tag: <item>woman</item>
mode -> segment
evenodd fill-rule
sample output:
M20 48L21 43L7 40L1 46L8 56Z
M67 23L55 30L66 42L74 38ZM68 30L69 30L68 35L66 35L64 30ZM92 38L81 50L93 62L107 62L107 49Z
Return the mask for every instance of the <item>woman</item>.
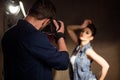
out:
M91 70L91 62L94 61L102 67L101 74L99 78L97 79L100 80L104 80L109 68L109 65L106 60L95 52L90 44L90 40L91 41L93 40L96 33L96 29L94 25L91 20L87 19L85 20L84 21L82 25L69 25L67 28L68 33L73 41L77 44L77 45L73 51L71 58L72 69L73 71L72 70L73 74L73 80L97 80L95 76ZM76 33L74 32L77 30L78 30L81 29L79 36L78 38Z

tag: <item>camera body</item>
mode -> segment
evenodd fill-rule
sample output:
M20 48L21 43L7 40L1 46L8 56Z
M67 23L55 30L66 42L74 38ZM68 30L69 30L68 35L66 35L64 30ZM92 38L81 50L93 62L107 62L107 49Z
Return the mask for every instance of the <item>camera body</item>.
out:
M49 35L54 35L56 32L57 34L56 27L54 24L53 20L50 20L50 22L45 28L44 27L42 31L48 34ZM59 26L58 31L61 27L60 22L58 20L57 22Z

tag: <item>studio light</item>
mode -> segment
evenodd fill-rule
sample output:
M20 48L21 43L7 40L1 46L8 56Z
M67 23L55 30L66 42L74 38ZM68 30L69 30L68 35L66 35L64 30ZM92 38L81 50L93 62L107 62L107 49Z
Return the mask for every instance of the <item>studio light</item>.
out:
M18 14L20 10L20 6L19 6L18 2L16 2L12 0L10 0L6 1L6 5L5 3L6 9L6 14L11 15L17 15Z
M16 0L18 1L12 0L7 0L5 5L6 7L6 14L9 15L17 15L20 11L20 9L22 13L25 18L26 14L25 11L22 1Z
M4 21L3 19L4 22L3 23L5 27L4 26L4 31L16 23L18 23L16 22L20 19L24 19L22 18L26 17L26 13L23 5L23 2L19 0L4 0L4 9L3 7L4 15Z
M18 14L20 10L20 7L18 6L9 5L9 7L8 8L11 14Z

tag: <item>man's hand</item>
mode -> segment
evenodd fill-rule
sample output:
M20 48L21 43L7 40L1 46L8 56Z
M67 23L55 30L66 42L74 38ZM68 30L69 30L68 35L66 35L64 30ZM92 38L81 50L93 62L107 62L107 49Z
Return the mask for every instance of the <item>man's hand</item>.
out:
M56 27L56 31L59 32L64 33L64 25L63 21L59 21L60 24L60 26L56 20L53 20L54 23ZM59 30L59 28L60 28L60 29Z

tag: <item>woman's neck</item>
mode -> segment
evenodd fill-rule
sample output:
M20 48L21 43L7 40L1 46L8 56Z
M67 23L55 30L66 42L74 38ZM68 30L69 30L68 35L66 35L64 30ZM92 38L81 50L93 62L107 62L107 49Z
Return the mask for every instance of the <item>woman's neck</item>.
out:
M81 41L81 44L79 45L84 46L90 42L91 41Z

